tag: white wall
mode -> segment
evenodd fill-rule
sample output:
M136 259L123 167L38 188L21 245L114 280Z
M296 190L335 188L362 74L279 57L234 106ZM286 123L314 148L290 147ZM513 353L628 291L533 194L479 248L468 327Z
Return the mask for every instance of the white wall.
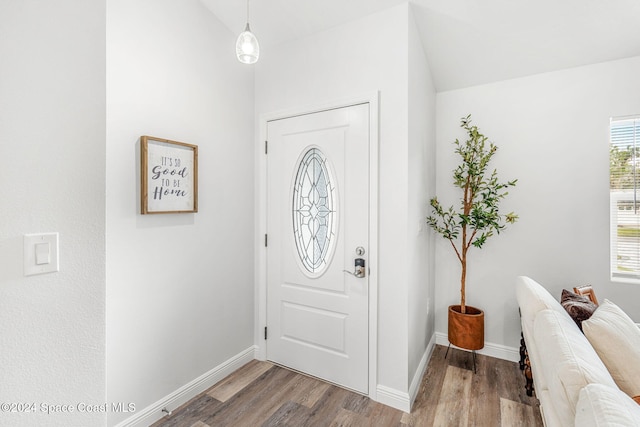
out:
M0 424L8 426L102 426L106 422L105 414L80 412L78 404L103 404L105 400L105 268L105 165L105 3L74 0L47 1L0 1L0 145L2 196L0 207L0 321L0 403L36 403L36 413L0 413ZM23 277L23 234L59 231L60 272L37 276ZM74 412L47 415L42 404L70 404Z
M401 393L408 392L409 382L426 347L424 335L411 345L411 373L409 367L409 322L414 335L428 334L429 330L426 311L419 311L415 305L409 309L409 285L412 295L428 305L426 264L421 265L415 260L425 254L425 234L420 230L417 217L422 215L427 182L420 181L429 173L422 164L408 163L413 154L423 157L429 152L428 144L433 138L433 89L422 49L417 43L417 31L411 28L411 53L419 52L422 57L409 61L409 25L414 26L409 4L405 4L308 37L265 50L256 69L256 115L302 107L306 107L380 90L379 157L379 222L378 357L378 384ZM409 142L409 105L419 108L412 118L411 149ZM419 71L412 75L415 81L409 86L409 64ZM420 200L407 204L413 197L410 191L419 195ZM415 90L420 91L409 102L409 94ZM414 184L410 188L409 181L415 179ZM414 248L419 252L412 258ZM423 112L427 117L417 118Z
M133 402L139 412L253 345L254 300L253 265L254 168L253 133L253 70L235 59L235 37L197 0L172 1L168 0L113 0L108 3L107 24L107 343L107 398L114 402ZM194 214L139 215L139 137L144 134L199 145L199 212ZM109 426L132 414L109 413Z
M520 329L514 289L516 275L528 275L541 283L559 299L562 289L588 283L594 285L599 299L608 298L620 305L632 318L640 319L640 285L612 283L609 278L609 252L608 129L610 116L640 114L640 81L636 78L640 70L640 58L631 58L437 94L437 195L448 204L456 203L460 196L453 190L451 172L457 162L453 153L453 140L466 137L459 127L459 119L471 113L474 124L500 147L493 162L503 180L518 178L518 183L503 204L505 212L514 211L520 216L519 222L488 242L481 251L472 249L469 260L467 302L485 310L486 342L518 348ZM458 303L459 263L445 240L437 239L436 331L446 333L446 310L448 305Z
M408 268L408 319L409 325L408 338L408 382L419 380L419 365L425 355L425 351L434 333L435 256L432 237L425 220L428 214L429 200L435 193L435 115L435 107L436 95L428 62L425 55L413 14L409 13L408 54L409 137L408 166L408 217L407 226L409 263Z

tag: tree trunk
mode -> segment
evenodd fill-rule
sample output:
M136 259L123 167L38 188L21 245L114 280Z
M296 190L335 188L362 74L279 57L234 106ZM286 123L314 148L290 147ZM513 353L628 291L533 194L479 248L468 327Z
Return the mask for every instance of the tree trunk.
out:
M460 307L462 315L466 313L466 300L465 296L466 292L466 282L467 252L470 246L470 241L467 240L467 225L466 223L462 225L461 259L460 257L461 265L461 302ZM466 218L468 218L475 195L470 186L470 176L467 176L467 178L464 190L463 207L463 212Z
M465 296L466 290L466 249L463 248L463 252L461 262L461 286L460 290L461 294L461 302L460 306L462 315L466 313L466 300Z

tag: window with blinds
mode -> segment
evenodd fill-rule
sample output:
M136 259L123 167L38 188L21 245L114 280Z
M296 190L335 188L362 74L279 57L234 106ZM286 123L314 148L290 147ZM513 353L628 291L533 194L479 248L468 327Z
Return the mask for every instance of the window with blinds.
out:
M612 119L610 126L610 195L611 217L611 273L612 279L629 279L635 281L640 280L640 116L630 118Z

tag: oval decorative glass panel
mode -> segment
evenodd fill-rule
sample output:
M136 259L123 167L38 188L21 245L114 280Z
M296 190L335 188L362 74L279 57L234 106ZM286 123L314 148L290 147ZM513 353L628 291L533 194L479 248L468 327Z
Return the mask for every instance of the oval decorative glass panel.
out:
M301 263L308 272L314 275L320 275L328 265L331 258L337 230L337 192L334 180L329 167L327 157L317 148L311 148L302 157L298 166L293 189L292 213L294 238Z

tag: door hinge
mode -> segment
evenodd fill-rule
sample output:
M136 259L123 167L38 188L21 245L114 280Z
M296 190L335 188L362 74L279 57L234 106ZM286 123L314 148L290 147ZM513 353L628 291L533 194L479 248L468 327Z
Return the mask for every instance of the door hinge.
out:
M265 234L264 241L264 246L267 247L268 245L268 236L269 235Z
M268 154L268 141L265 140L265 154Z
M268 334L267 330L268 332L268 330L266 326L264 328L264 339L267 340Z

